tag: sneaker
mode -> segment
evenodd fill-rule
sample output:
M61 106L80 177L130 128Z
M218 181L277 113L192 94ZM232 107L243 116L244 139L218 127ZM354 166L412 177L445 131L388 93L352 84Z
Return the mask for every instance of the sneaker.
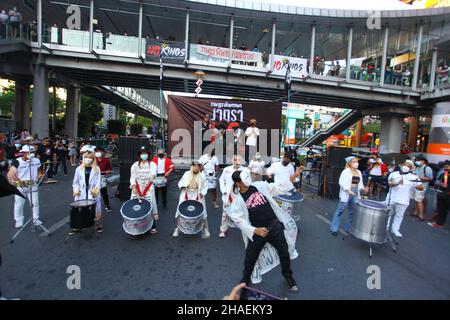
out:
M172 236L175 238L179 236L179 228L177 227L174 232Z
M151 229L150 232L150 234L156 234L157 232L157 230L155 229Z
M80 230L76 229L72 229L69 233L70 236L80 233Z
M299 290L297 285L295 281L292 277L290 277L286 279L290 288L290 291L294 292L298 292L298 290Z
M95 229L97 233L102 233L103 231L103 230L102 226L98 225L97 225Z
M204 239L210 238L210 236L211 236L209 231L206 229L204 231L203 229L202 236L200 236Z
M106 209L106 212L112 212L113 211L111 207L106 207L105 211Z
M441 225L440 225L435 222L428 222L428 224L430 227L437 228L441 228L441 229L445 226Z
M23 221L16 221L15 226L15 228L19 228L18 229L23 227Z
M38 219L34 219L33 222L34 226L41 226L43 224L42 221L41 221Z
M331 235L336 237L338 234L338 232L334 231L333 232L332 230Z
M220 239L221 238L225 238L226 237L226 233L221 231L219 234Z
M402 234L398 231L394 231L391 233L393 233L395 237L400 238L402 238Z

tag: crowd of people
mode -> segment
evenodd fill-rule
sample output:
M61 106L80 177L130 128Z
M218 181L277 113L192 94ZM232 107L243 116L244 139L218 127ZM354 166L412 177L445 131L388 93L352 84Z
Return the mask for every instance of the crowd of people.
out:
M217 187L221 193L222 206L221 223L218 232L219 238L226 238L230 227L237 227L242 232L246 250L241 283L261 282L261 275L269 270L260 270L259 259L264 259L267 254L278 254L281 267L281 271L292 291L298 290L289 262L298 255L295 249L297 227L291 215L275 200L277 196L297 191L295 185L304 170L298 161L297 155L287 150L279 160L266 164L258 150L257 138L260 134L254 118L246 129L234 128L233 134L246 136L246 154L251 154L247 162L235 152L231 165L224 168L219 176L219 162L214 152L207 152L191 164L178 183L179 193L178 209L175 213L175 228L172 236L176 238L186 232L183 218L182 203L189 200L195 200L201 208L201 239L211 238L206 207L206 198L210 195L214 210L219 208ZM436 212L429 222L430 227L443 228L450 206L450 192L448 181L449 161L442 163L439 172L435 172L424 156L406 160L400 164L385 164L378 154L373 153L367 161L367 170L359 170L361 159L353 155L345 159L346 167L341 173L339 181L340 188L339 201L329 230L333 236L337 236L343 214L347 210L349 216L344 228L348 233L351 228L353 211L358 199L363 195L379 201L384 186L388 188L385 204L392 209L393 214L388 223L388 230L397 237L402 237L400 230L404 215L413 199L417 221L425 221L426 196L431 184L436 191ZM59 167L67 175L66 160L70 158L70 165L76 167L72 183L73 201L90 200L95 201L95 230L100 233L104 231L100 222L104 211L112 212L106 180L113 170L106 150L87 141L78 145L66 136L56 136L52 139L44 138L41 143L36 143L26 130L16 133L7 138L8 152L12 160L8 164L8 180L26 195L33 208L33 225L40 226L38 185L34 181L42 181L47 173L48 183L54 182L53 176L59 172ZM176 168L163 149L159 149L155 154L143 146L136 156L137 160L130 168L130 200L148 201L151 205L151 222L150 234L157 233L156 225L160 208L167 211L167 189L168 179ZM23 208L26 200L16 195L14 210L15 226L20 229L24 226ZM316 156L311 147L306 155L307 170L311 169ZM203 120L204 130L215 126L206 115ZM82 229L72 228L69 235L78 234Z

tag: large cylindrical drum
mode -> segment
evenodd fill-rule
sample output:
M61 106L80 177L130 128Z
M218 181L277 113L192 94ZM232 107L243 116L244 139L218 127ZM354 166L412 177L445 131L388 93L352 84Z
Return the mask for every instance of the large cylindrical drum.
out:
M204 226L204 217L205 209L202 203L198 201L194 200L185 200L179 204L178 209L178 228L185 234L196 234L202 230Z
M292 217L296 222L300 220L300 216L298 206L299 203L303 201L303 195L296 191L292 191L287 194L279 195L275 197L275 200L280 207L287 213L292 216Z
M370 243L382 244L387 240L387 227L389 216L388 208L383 202L361 199L356 202L353 212L352 222L350 232L353 235L357 238Z
M70 218L70 227L73 229L81 229L88 228L94 226L95 222L94 222L96 211L96 200L79 200L71 203L70 205L71 209Z
M125 232L131 235L138 235L146 233L152 227L153 223L153 219L151 213L152 209L152 205L148 200L144 199L140 199L135 198L127 201L123 204L120 211L122 216L124 220L123 224L123 228Z

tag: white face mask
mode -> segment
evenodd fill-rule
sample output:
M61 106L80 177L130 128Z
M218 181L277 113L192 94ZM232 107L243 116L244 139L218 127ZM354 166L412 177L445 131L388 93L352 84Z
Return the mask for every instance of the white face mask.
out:
M26 156L28 158L26 159L32 160L35 156L35 154L31 153Z
M417 161L415 162L416 166L421 167L422 165L423 164L419 161Z
M95 157L100 158L102 157L102 153L100 152L96 152L95 155Z
M85 158L84 161L84 163L88 165L92 163L93 161L93 159L89 158Z
M140 156L141 160L145 161L148 160L148 154L141 154Z
M403 173L408 173L410 170L411 169L407 166L402 166L402 168L401 169Z
M352 168L357 169L359 167L359 163L358 162L354 162L352 163L351 164Z

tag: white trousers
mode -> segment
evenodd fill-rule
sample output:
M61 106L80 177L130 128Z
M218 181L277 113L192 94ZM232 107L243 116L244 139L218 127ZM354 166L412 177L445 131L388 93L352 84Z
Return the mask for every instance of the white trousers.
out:
M392 223L391 230L394 232L399 232L400 227L403 220L404 214L408 207L408 205L407 205L395 203L391 205L394 209L394 213ZM388 220L388 228L390 225L391 219L391 215Z
M33 215L33 219L39 219L39 201L38 192L37 188L33 188L33 193L27 192L25 192L31 190L29 189L18 188L18 190L24 194L28 200L31 206L32 202L33 204L33 209L32 207ZM26 200L20 196L16 195L15 197L14 214L15 221L23 224L24 220L24 205Z

